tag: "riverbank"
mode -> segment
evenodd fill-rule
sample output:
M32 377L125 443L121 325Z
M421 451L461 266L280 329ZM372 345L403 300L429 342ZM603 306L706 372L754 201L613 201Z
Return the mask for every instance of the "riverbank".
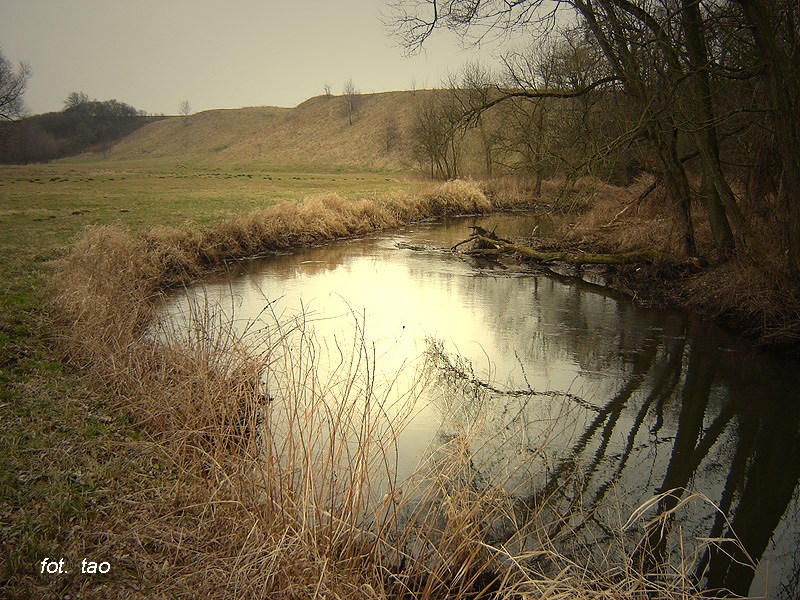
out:
M397 173L294 170L266 165L244 168L179 164L174 161L116 162L77 159L58 163L0 167L0 421L3 425L0 459L0 545L5 559L0 564L0 595L12 597L149 597L165 595L171 581L178 596L191 595L179 580L188 573L167 569L175 547L165 520L176 519L186 525L191 508L172 514L174 506L191 507L202 495L193 496L197 477L180 468L154 439L152 422L135 420L116 381L97 377L92 364L82 369L64 351L65 332L56 324L50 282L58 276L56 262L70 253L88 228L100 228L129 240L143 231L193 230L282 202L296 202L323 189L335 189L343 200L420 189L427 185L399 178ZM110 562L111 573L80 574L81 559L97 563ZM77 285L92 285L92 274L102 278L103 255L99 255L95 271ZM44 558L54 559L56 572L63 557L62 573L41 570ZM203 544L203 532L182 529L185 540L197 533L198 546ZM200 570L191 575L202 582L205 574Z
M154 344L144 334L160 292L244 257L322 243L445 214L472 213L526 206L532 199L514 188L483 188L472 182L454 182L420 193L395 192L350 199L330 193L225 218L201 227L166 228L153 222L139 233L106 223L90 229L64 253L53 244L37 248L34 293L20 280L15 283L26 311L6 312L6 322L19 324L4 351L4 421L10 446L4 462L4 526L9 553L2 585L14 595L79 594L84 597L220 596L260 597L279 589L288 597L378 598L413 592L422 597L465 597L505 581L508 594L556 589L607 598L617 588L623 596L654 590L681 598L696 591L688 570L670 583L640 574L632 564L576 565L545 544L541 549L558 578L532 570L523 556L486 546L479 533L488 520L513 513L513 501L499 493L476 495L472 488L433 487L429 497L450 511L422 524L432 526L426 560L404 559L397 538L372 537L358 517L366 510L370 481L351 459L351 449L317 438L305 439L269 464L264 465L258 422L266 400L258 383L265 370L274 368L273 356L251 356L235 339L217 347L200 334L198 346L187 348ZM315 399L303 405L297 391L305 388L289 381L281 401L292 411L299 430L311 432L322 400L346 407L349 397ZM438 466L454 476L470 465L460 439ZM392 439L366 437L360 455L378 461L391 447ZM313 360L303 360L284 369L294 383L314 381ZM82 559L111 565L107 577L88 577L79 571ZM37 567L64 557L69 573L38 572ZM353 383L369 383L369 363L350 376ZM45 283L42 264L60 258ZM404 539L391 517L383 530ZM367 422L346 421L345 429L363 431ZM388 493L377 508L399 508ZM306 449L331 448L312 458ZM534 531L538 513L525 516ZM580 189L585 200L595 192L590 187Z
M656 191L642 200L641 195L650 182L641 180L626 188L591 182L566 210L559 210L559 205L543 207L552 221L553 236L522 240L536 250L584 253L622 253L653 252L654 260L630 264L576 267L562 264L554 272L576 276L588 271L589 279L625 293L640 305L682 309L713 320L764 348L796 355L800 354L800 283L789 275L771 240L774 233L781 230L775 224L776 212L746 212L752 237L750 252L720 262L714 254L709 226L702 206L693 206L693 217L697 232L698 256L687 260L680 250L680 233L675 224L677 220L662 193Z

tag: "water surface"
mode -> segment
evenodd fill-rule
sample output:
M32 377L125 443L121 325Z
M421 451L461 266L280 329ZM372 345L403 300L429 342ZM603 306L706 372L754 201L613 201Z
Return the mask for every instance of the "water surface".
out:
M483 431L471 443L475 481L502 473L509 490L527 502L546 496L566 514L579 503L588 517L567 526L601 546L614 526L608 506L625 515L655 494L677 489L658 503L660 510L671 510L694 492L701 493L676 513L686 538L714 538L736 534L759 567L758 574L722 552L705 553L698 574L711 588L726 587L740 594L769 592L771 597L800 598L800 532L798 490L800 475L800 370L793 360L762 354L708 322L681 312L638 308L619 294L578 281L532 273L520 268L466 260L444 250L468 235L470 225L479 224L504 236L522 236L547 229L536 217L509 215L446 220L388 234L239 264L188 291L202 296L223 319L233 319L242 329L267 311L281 319L299 318L321 341L318 359L323 368L341 369L341 352L360 336L375 362L374 383L394 388L401 398L406 379L396 377L398 370L418 375L424 357L433 358L443 376L433 383L399 440L399 477L407 477L433 448L481 422ZM163 309L177 321L186 310L186 298L176 296ZM448 385L459 393L442 393Z

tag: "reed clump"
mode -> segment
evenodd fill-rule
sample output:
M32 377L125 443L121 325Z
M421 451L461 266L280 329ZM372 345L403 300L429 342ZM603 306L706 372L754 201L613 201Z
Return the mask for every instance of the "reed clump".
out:
M470 418L404 482L396 480L395 443L412 411L418 390L376 386L374 360L361 323L355 318L351 342L326 349L301 316L289 321L266 312L255 337L237 333L199 301L180 335L155 320L156 306L164 293L232 260L356 236L437 215L486 212L496 206L475 182L450 182L419 197L403 193L348 202L332 193L228 218L206 228L158 228L135 235L112 227L90 228L59 265L51 284L50 307L64 357L84 374L88 385L137 426L162 457L163 474L155 486L136 493L119 506L106 508L104 528L84 552L116 557L113 595L124 597L444 598L639 597L681 598L698 593L692 577L671 575L670 580L615 563L606 569L560 553L547 533L549 523L544 505L520 504L513 477L524 466L509 467L505 481L481 479L473 463L481 448L480 419ZM95 588L83 580L83 597L104 596L110 590L108 581Z

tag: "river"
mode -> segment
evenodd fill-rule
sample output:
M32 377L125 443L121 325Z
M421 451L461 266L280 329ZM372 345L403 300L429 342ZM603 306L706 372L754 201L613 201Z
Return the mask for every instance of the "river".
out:
M642 503L661 493L652 509L676 512L669 526L688 539L737 537L758 569L747 567L743 556L726 546L728 553L700 544L693 569L708 587L779 598L800 598L800 369L793 359L765 354L702 318L676 311L641 308L611 290L578 280L532 272L520 267L465 259L444 250L467 236L471 225L479 224L506 237L541 233L547 225L530 215L494 215L420 224L400 231L237 264L170 298L161 312L182 328L198 296L220 321L231 321L240 332L258 336L258 319L301 322L303 332L313 331L316 359L323 370L342 370L343 350L357 345L373 363L370 384L395 394L393 419L402 413L407 423L397 437L397 477L409 478L436 447L470 431L470 468L476 482L501 477L504 487L526 504L547 497L554 516L581 508L556 529L556 537L565 529L598 546ZM402 412L408 381L426 379L424 396L407 415Z

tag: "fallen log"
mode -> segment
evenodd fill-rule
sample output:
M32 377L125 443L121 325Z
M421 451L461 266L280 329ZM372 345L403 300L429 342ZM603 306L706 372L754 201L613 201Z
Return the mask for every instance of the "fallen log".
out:
M653 263L657 256L653 250L646 250L622 253L594 253L551 251L542 251L523 245L480 235L475 235L464 242L475 241L479 247L465 252L470 255L495 256L508 253L515 253L526 258L543 263L562 262L574 265L594 264L611 265L621 265L635 263Z

